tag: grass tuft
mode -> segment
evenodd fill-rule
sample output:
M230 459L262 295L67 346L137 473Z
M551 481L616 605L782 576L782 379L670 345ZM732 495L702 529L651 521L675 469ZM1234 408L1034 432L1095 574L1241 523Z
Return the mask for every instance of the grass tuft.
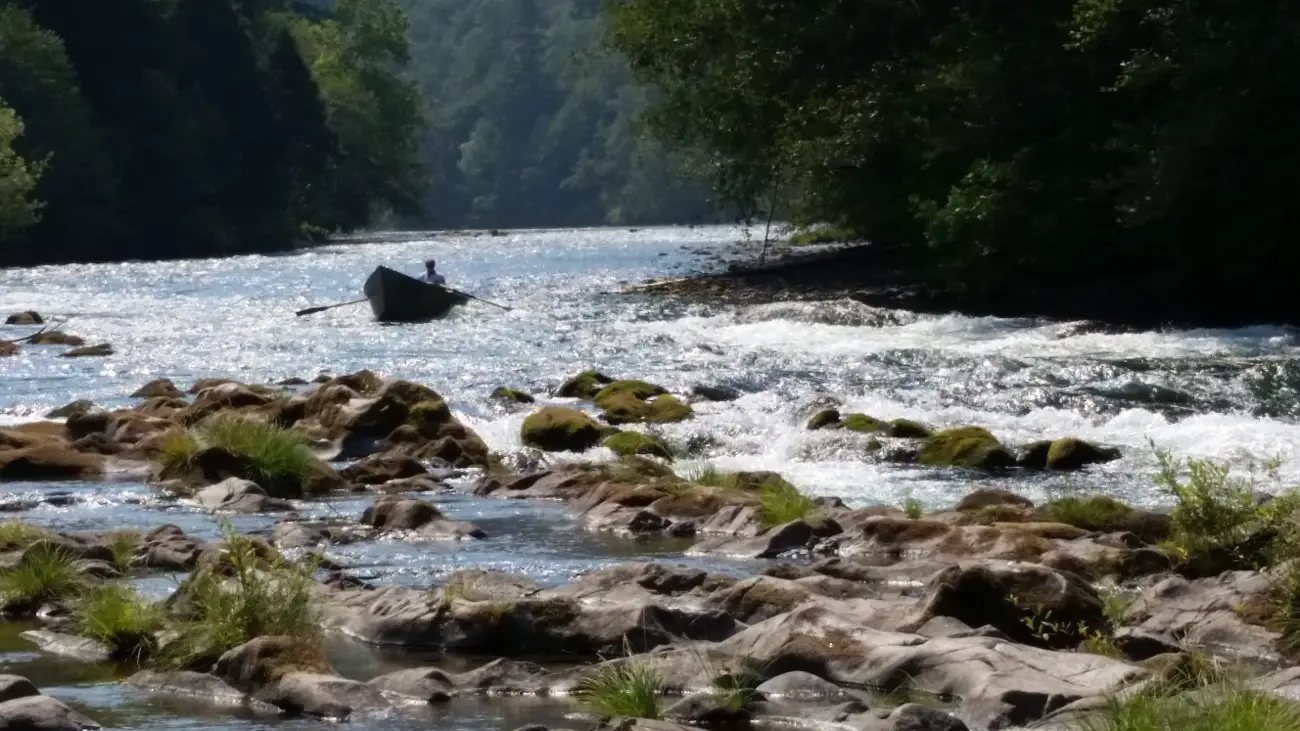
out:
M1300 731L1300 706L1280 697L1219 686L1202 693L1173 696L1139 693L1111 700L1106 708L1097 717L1085 720L1081 726L1085 731Z
M38 544L28 550L17 567L0 574L0 596L7 607L18 607L33 611L46 602L64 598L75 594L83 587L83 580L75 566L75 556L64 549L47 544Z
M173 429L164 434L159 447L160 451L159 458L164 472L168 474L185 474L194 469L197 455L203 449L194 434L189 431L181 429Z
M180 628L179 637L165 646L162 652L163 664L176 668L199 667L228 650L261 636L288 636L310 639L319 636L316 616L309 603L312 568L293 565L277 555L267 558L258 542L236 534L229 521L222 521L224 561L201 568L192 575L180 589L189 601L188 622Z
M913 520L918 520L924 515L924 507L920 500L910 496L903 500L902 508L907 517Z
M815 501L799 492L796 488L783 480L773 479L764 482L760 489L760 503L759 514L763 524L770 527L780 525L805 518L819 507Z
M7 520L0 523L0 549L5 550L23 549L42 539L48 535L46 531L38 526L19 520Z
M575 689L574 694L594 712L606 717L642 718L656 720L660 718L658 698L663 686L663 681L657 672L647 664L631 660L604 663L596 669L594 674L583 680Z
M318 469L318 461L309 448L306 438L300 433L262 421L233 415L220 415L205 423L199 430L201 440L209 446L224 448L249 460L252 473L249 478L271 493L274 485L287 484L298 486L307 484Z
M79 634L99 641L110 647L116 659L141 664L157 650L157 633L163 629L165 616L160 605L143 601L132 586L111 584L97 587L88 592L73 608L73 624Z
M139 530L123 530L113 531L107 535L107 546L112 556L112 562L114 566L120 573L125 574L129 572L134 564L137 552L144 542L143 536Z
M1133 512L1131 508L1116 500L1105 496L1094 496L1087 498L1071 496L1051 500L1042 507L1043 516L1051 521L1077 527L1086 530L1114 530L1127 524Z

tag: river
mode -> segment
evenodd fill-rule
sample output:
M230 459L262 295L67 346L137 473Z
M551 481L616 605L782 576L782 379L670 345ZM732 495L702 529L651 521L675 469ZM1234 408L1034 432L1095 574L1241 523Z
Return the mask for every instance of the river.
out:
M31 309L68 321L66 330L117 349L111 358L57 359L58 348L28 348L17 357L0 359L0 424L28 421L77 398L117 408L138 385L165 376L184 386L200 377L231 377L249 383L368 369L428 384L445 396L458 416L499 452L518 451L523 412L494 402L488 394L502 384L544 395L577 370L596 368L616 377L643 378L684 394L697 384L731 386L743 394L736 401L697 403L695 420L658 429L665 438L720 468L774 469L809 494L838 496L854 506L915 498L931 508L951 505L974 484L1006 486L1036 500L1072 492L1104 492L1147 507L1168 504L1151 482L1155 445L1181 455L1239 461L1280 456L1283 480L1300 483L1300 351L1295 330L1275 326L1112 334L1071 323L880 311L849 300L736 307L616 293L627 285L719 266L711 252L733 252L740 230L717 227L530 231L483 234L376 235L287 255L172 262L56 266L0 271L0 313ZM636 543L579 532L560 506L457 496L437 498L455 518L474 521L493 538L476 546L414 547L392 542L340 547L337 552L368 579L426 584L460 566L493 566L554 584L592 567L619 560L681 560L678 545ZM818 406L831 403L883 419L906 417L934 426L985 425L1007 444L1071 435L1120 447L1123 459L1066 477L977 477L877 461L856 433L807 431L802 424ZM256 728L265 722L139 699L103 677L51 661L14 638L0 642L0 672L22 673L50 692L124 728ZM196 510L156 503L145 483L126 478L99 485L5 483L0 502L67 493L21 517L70 530L176 523L192 533L214 533L214 520ZM297 319L296 309L357 298L361 280L378 263L415 273L432 254L452 285L515 308L508 312L475 303L434 324L377 326L364 303ZM507 729L556 711L470 706L438 711L438 727ZM393 661L352 645L337 650L339 669L362 677ZM301 506L306 514L360 513L368 499L350 498ZM266 530L274 518L244 517L235 522L243 530ZM711 569L745 571L744 565L712 559ZM173 579L152 579L148 588L165 594ZM0 337L17 337L31 329L8 327Z

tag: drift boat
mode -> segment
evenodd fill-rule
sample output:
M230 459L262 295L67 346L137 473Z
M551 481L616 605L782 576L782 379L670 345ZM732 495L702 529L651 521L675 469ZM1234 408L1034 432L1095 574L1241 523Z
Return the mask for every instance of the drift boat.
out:
M453 293L440 286L428 284L420 280L380 265L366 280L363 291L370 304L376 319L382 322L425 322L446 316L453 307L465 304L469 301L467 297Z

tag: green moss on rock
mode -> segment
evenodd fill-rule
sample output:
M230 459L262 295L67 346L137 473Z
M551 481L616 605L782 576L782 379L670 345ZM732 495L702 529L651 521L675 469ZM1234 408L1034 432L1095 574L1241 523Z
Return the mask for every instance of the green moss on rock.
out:
M583 412L564 407L547 406L528 416L521 427L521 439L525 445L548 451L583 451L597 445L615 430L599 424Z
M672 453L664 443L655 437L632 431L624 431L609 437L604 442L604 446L623 456L639 455L644 456L654 456L672 460Z
M1088 465L1108 462L1120 458L1119 450L1108 448L1103 448L1075 438L1062 438L1052 442L1046 454L1045 467L1051 470L1078 470Z
M491 395L492 398L517 403L530 404L535 402L535 398L529 393L519 390L503 386L495 389Z
M595 370L588 370L574 376L564 382L556 391L555 396L565 398L573 398L592 399L605 385L612 384L615 380Z
M810 430L832 429L842 427L840 413L835 409L823 409L812 416L807 423L806 428Z
M643 423L670 423L682 421L692 417L693 412L690 406L667 394L656 397L648 401L636 398L632 391L622 391L605 395L598 403L604 410L603 416L610 424Z
M964 427L937 432L926 439L918 455L918 462L928 466L951 466L981 469L998 469L1013 466L1016 460L987 429L977 427Z
M1018 466L1029 469L1046 469L1047 456L1052 444L1051 440L1042 440L1029 443L1021 449L1017 462Z
M668 392L663 387L640 380L620 380L606 386L596 393L593 399L597 406L605 409L605 402L621 399L625 395L643 401Z
M420 434L429 435L437 434L438 430L452 419L452 415L448 406L445 401L439 399L420 401L409 408L407 419L407 423L415 428Z
M872 417L862 414L855 413L844 416L842 420L843 427L852 431L864 433L874 433L882 430L886 427L886 423Z

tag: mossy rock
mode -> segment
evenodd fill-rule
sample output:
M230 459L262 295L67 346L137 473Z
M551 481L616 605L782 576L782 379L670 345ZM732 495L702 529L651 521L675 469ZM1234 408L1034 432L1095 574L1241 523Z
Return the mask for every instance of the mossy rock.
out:
M932 430L925 426L917 422L905 419L895 419L887 424L883 430L887 436L895 438L920 439L927 438L932 435Z
M873 433L881 431L885 429L888 424L872 417L862 414L855 413L846 415L842 419L843 428L856 432L865 433Z
M33 345L49 345L82 346L86 344L84 338L56 330L35 334L27 341Z
M962 427L938 432L925 439L917 458L920 464L931 466L963 467L977 469L1001 469L1013 466L1016 462L1014 456L986 429L979 427Z
M587 370L565 381L555 393L556 397L591 399L606 385L613 383L615 380L595 370Z
M837 409L824 409L814 414L805 425L808 430L834 429L842 426L840 414Z
M623 456L639 455L644 456L653 456L671 460L672 454L668 447L660 440L655 437L632 431L624 431L607 438L604 442L604 446Z
M690 406L667 394L656 397L648 401L635 398L629 391L606 396L603 400L602 406L605 410L602 416L611 424L642 423L672 423L682 421L693 417L693 411Z
M1045 468L1051 470L1077 470L1089 465L1104 463L1118 459L1121 455L1117 449L1100 447L1075 438L1062 438L1052 442L1046 455Z
M525 445L548 451L569 451L580 452L592 448L616 431L598 423L583 412L564 407L547 406L528 416L521 427L521 439Z
M10 314L5 321L5 325L37 325L45 323L43 318L37 311L27 311Z
M503 386L497 388L492 392L491 397L495 399L517 403L526 404L530 404L535 402L535 398L529 393L519 390Z
M1017 461L1018 466L1028 469L1046 469L1047 457L1052 445L1052 440L1040 440L1025 445L1021 448Z
M440 399L420 401L409 408L406 422L413 427L421 434L429 436L436 435L442 426L452 420L452 414L445 401Z
M644 401L668 392L663 387L640 380L621 380L612 383L601 389L593 398L596 405L602 408L606 408L606 404L621 400L625 396L629 396L638 400Z

